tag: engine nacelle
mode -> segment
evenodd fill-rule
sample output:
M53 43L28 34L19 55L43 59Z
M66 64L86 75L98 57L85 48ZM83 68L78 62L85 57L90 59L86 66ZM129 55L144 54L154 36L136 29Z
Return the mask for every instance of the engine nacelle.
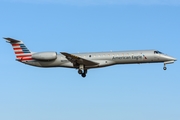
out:
M49 61L57 59L57 53L55 52L40 52L32 54L32 58L36 60L47 61Z

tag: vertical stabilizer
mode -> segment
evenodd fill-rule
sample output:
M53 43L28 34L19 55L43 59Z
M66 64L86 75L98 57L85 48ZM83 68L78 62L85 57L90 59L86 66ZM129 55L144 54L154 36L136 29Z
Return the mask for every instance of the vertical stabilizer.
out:
M16 57L16 59L19 61L23 61L21 62L26 61L32 60L32 54L29 50L24 44L22 41L17 40L10 38L4 38L7 42L11 44L15 53Z

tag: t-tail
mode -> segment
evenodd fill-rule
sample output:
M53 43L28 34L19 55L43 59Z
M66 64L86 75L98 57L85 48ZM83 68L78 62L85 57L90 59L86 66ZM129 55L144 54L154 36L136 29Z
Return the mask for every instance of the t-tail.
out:
M17 40L10 38L4 38L7 42L11 44L15 53L16 56L16 60L23 62L24 61L29 61L34 60L32 58L32 54L29 50L24 44L22 41Z

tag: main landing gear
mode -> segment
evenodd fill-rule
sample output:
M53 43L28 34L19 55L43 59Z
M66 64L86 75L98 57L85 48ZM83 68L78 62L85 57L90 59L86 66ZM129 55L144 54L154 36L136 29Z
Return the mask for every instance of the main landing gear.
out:
M85 78L87 73L87 70L83 70L85 71L79 69L78 72L83 78Z
M79 68L78 73L84 78L85 78L87 73L87 69L84 69L84 65L80 65Z

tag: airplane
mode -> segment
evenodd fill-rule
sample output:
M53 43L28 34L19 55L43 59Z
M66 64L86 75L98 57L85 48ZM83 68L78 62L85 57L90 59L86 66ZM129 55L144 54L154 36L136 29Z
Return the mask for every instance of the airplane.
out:
M170 64L175 62L177 59L173 57L167 55L157 50L135 50L127 51L107 52L98 52L80 53L76 53L72 54L65 52L60 52L59 54L56 52L51 51L49 52L32 52L26 47L22 41L11 38L4 38L7 42L11 44L15 53L16 57L16 60L22 63L33 66L40 67L48 68L51 67L58 67L73 68L77 69L79 74L83 77L86 77L86 75L89 69L105 67L120 64L131 64L152 63L164 63L164 65L163 69L165 70L167 69L166 64Z

